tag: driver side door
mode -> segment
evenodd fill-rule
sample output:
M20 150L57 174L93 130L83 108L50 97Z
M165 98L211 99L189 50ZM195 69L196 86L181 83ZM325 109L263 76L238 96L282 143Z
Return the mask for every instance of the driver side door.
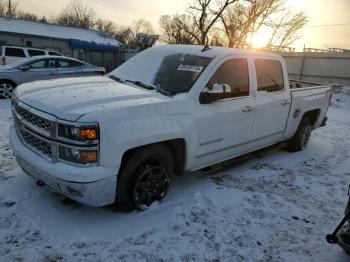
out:
M247 59L243 57L233 57L222 62L211 77L207 84L203 89L201 95L207 90L212 90L216 93L211 97L212 101L198 104L196 116L196 149L194 163L197 168L225 160L231 158L249 149L248 145L251 139L253 126L255 115L255 99L253 95L252 81L250 71L250 67ZM225 91L219 96L215 90L214 86L221 85Z
M56 77L56 74L55 63L54 59L41 59L33 62L29 64L26 65L29 66L27 70L21 71L21 82L23 83L41 80L46 80L51 79Z

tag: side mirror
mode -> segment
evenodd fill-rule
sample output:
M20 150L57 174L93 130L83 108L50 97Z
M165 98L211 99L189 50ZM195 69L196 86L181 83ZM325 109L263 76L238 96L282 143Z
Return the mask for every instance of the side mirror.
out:
M227 98L229 96L227 95L231 93L231 87L227 84L214 84L211 89L210 89L206 87L201 93L199 99L201 104L207 104L223 99Z
M29 65L22 65L24 66L20 66L19 69L22 71L27 71L31 69L31 66Z

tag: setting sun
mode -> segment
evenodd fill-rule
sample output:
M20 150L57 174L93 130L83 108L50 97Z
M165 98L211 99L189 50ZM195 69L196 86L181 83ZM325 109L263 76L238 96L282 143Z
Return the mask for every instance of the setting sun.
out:
M258 48L263 47L267 45L270 39L271 35L271 31L267 28L266 27L262 27L255 35L254 34L251 41L252 43L252 47L254 48Z

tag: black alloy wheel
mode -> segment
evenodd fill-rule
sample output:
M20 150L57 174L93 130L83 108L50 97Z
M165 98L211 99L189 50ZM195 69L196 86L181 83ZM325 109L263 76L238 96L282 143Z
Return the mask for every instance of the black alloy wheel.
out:
M137 172L139 173L138 178L135 184L134 191L134 199L135 207L142 210L146 209L155 201L161 201L165 196L167 192L170 182L170 178L165 170L162 166L155 162L151 162L141 166Z

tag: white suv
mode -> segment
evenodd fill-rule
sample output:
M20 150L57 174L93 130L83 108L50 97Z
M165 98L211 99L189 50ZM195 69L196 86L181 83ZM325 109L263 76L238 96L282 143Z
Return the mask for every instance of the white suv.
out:
M62 54L53 51L41 49L33 48L22 47L12 46L0 46L0 65L8 65L22 59L29 58L35 56L51 55L58 56L62 56Z

